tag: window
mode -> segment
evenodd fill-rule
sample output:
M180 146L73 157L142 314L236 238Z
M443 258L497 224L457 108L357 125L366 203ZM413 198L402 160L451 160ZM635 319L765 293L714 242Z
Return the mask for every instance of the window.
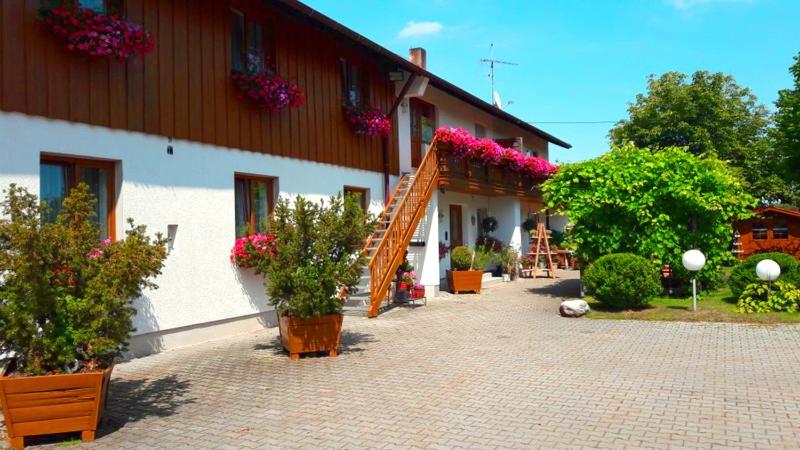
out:
M766 226L762 223L757 223L753 225L752 232L752 236L753 240L764 240L768 239Z
M340 62L342 98L343 102L346 106L355 107L363 106L367 104L369 100L368 95L368 86L366 74L362 73L359 67L349 62L349 61L341 57Z
M475 126L475 137L478 138L482 138L486 137L487 133L486 132L486 128L483 124L476 123Z
M235 215L236 237L242 237L267 231L269 224L269 217L273 209L273 178L244 175L235 175Z
M369 190L365 188L354 187L350 186L344 186L343 191L345 197L350 196L356 196L361 206L362 210L367 211L368 197Z
M78 2L81 7L87 9L94 11L94 12L103 14L107 13L107 5L105 0L79 0Z
M416 98L410 99L410 123L412 167L419 167L425 152L432 141L435 132L436 124L436 117L435 106Z
M257 73L271 68L275 60L273 40L268 38L263 25L256 20L252 20L243 13L236 10L231 10L231 53L232 57L231 71L241 73Z
M100 230L100 239L110 238L113 240L115 236L115 222L114 215L115 197L114 162L108 161L91 160L57 156L42 156L40 164L40 197L47 205L44 220L50 222L55 221L61 209L64 198L68 195L68 191L80 183L87 184L91 193L98 199L95 209L97 223Z
M773 226L773 239L788 239L788 226L784 223L778 223Z
M113 13L122 14L124 11L122 0L78 0L78 5L82 8L87 9L99 14L108 14Z

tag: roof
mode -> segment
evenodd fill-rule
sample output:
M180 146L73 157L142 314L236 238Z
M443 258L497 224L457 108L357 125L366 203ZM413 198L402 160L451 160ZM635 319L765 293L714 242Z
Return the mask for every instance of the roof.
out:
M796 210L792 210L778 207L770 206L771 207L766 207L755 209L754 213L758 215L766 213L773 213L785 215L793 217L800 218L800 211Z
M402 57L328 17L312 8L296 0L274 0L279 4L283 5L299 15L325 29L331 30L337 34L396 64L402 69L429 79L429 83L457 98L494 116L519 127L552 143L565 148L571 148L570 144L496 107L455 85L432 73L416 65Z

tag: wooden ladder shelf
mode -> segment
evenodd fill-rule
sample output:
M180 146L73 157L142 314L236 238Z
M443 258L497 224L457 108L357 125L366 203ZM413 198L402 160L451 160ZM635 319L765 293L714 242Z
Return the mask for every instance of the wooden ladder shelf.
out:
M544 223L539 223L537 227L536 238L535 244L531 246L531 253L534 257L532 276L535 279L539 274L539 256L545 256L546 268L543 270L548 272L548 277L553 279L557 278L556 271L556 266L553 260L548 238L548 234Z

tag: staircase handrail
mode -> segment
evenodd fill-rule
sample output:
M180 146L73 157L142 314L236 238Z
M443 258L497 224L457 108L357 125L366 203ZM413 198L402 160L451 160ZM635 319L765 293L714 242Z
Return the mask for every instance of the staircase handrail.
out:
M431 187L437 183L439 164L436 148L436 138L434 137L417 171L417 175L412 180L403 196L393 207L394 214L386 227L382 238L378 243L375 251L369 262L371 299L370 316L377 316L377 307L391 281L391 276L400 264L395 262L398 254L407 243L417 226L421 217L419 213L420 207L427 207L427 201L432 194ZM408 224L408 228L397 230L400 240L399 244L391 255L383 255L383 253L391 252L393 249L386 249L387 237L393 236L395 229L403 225L400 219L412 193L416 190L418 183L427 183L420 188L423 194L418 205L411 205L415 210ZM392 269L385 269L385 273L380 274L376 273L375 267L379 258L384 258L391 262L386 265ZM429 171L431 175L429 180L425 180Z

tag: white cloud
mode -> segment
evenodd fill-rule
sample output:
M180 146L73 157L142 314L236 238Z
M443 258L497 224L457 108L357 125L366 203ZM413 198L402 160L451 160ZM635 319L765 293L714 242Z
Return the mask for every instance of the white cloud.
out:
M687 10L700 5L718 4L745 3L751 3L753 0L666 0L668 4L673 5L676 9Z
M399 39L400 38L418 37L419 36L435 34L441 31L443 27L441 23L432 21L424 22L409 21L398 34Z

